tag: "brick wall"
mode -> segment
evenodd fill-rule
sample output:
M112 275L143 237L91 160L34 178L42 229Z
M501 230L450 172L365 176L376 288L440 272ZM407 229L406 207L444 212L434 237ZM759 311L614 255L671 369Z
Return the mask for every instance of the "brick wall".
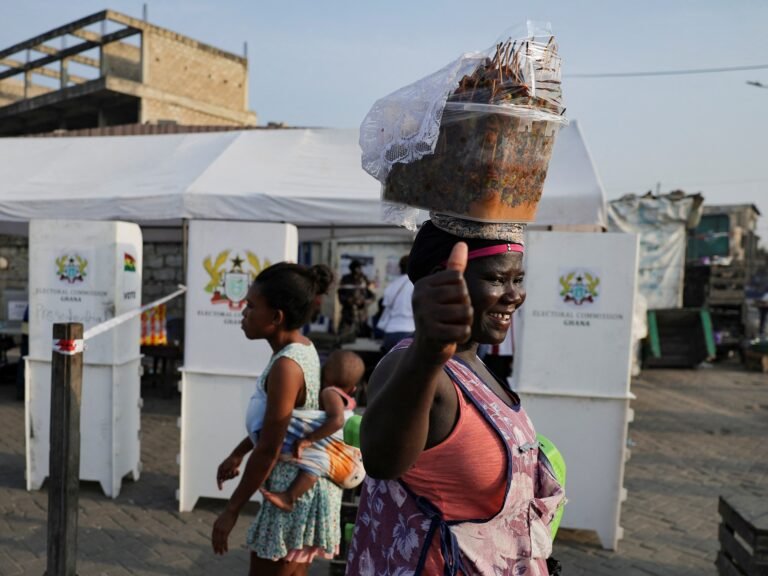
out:
M242 59L225 55L218 51L188 41L182 41L173 37L145 31L143 40L147 59L144 70L144 83L158 89L238 111L246 111L247 65Z
M122 78L138 82L142 81L142 74L141 51L140 47L122 42L114 42L104 46L103 51L103 61L104 75L112 75Z
M142 303L148 303L167 295L177 290L178 285L186 282L183 275L183 255L181 243L145 243L143 249L144 262L143 269ZM167 317L183 317L184 311L184 297L181 296L167 303Z
M9 267L4 270L0 270L0 289L27 289L28 277L29 255L27 238L19 236L0 235L0 257L4 258L8 261Z
M24 299L23 294L27 292L27 281L29 260L28 249L26 238L13 236L0 235L0 256L8 262L8 268L0 270L0 320L8 320L8 301L19 301Z

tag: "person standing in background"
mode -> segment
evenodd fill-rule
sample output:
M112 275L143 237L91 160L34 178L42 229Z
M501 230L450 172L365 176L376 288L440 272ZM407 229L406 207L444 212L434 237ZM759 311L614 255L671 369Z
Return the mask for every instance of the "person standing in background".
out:
M333 326L330 318L322 313L323 300L327 296L334 281L334 275L331 269L324 265L316 265L318 280L318 293L316 294L312 304L312 312L309 320L301 329L302 334L306 336L311 333L333 333Z
M404 255L399 262L400 276L391 282L386 288L382 299L383 311L376 327L383 332L382 352L386 353L401 340L412 336L415 329L412 305L413 285L407 275L408 261L408 255Z
M374 299L374 295L370 288L370 283L362 269L362 263L357 259L350 261L349 268L350 272L342 277L338 289L338 296L342 309L339 330L340 334L351 331L355 337L370 337L370 328L368 324L368 306Z

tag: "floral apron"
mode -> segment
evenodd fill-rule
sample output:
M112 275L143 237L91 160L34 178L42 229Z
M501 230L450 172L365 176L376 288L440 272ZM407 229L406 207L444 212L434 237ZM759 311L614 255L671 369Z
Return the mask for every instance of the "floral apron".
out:
M563 489L555 479L550 464L539 450L536 434L528 416L520 406L509 407L461 360L453 358L445 366L447 373L503 440L507 457L505 497L502 509L492 517L446 521L440 510L425 498L417 495L401 480L377 480L367 477L364 484L353 538L347 562L347 574L364 576L469 575L547 576L546 560L552 547L549 525L564 497Z

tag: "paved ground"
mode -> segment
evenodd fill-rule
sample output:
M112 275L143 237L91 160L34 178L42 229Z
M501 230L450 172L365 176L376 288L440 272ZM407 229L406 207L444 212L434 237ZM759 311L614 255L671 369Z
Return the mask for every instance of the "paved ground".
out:
M625 485L629 495L622 508L621 521L625 533L617 552L601 551L593 534L567 531L555 542L555 554L567 567L566 576L627 574L672 576L717 574L713 563L718 549L717 530L719 520L717 505L718 496L732 490L768 496L768 375L746 372L735 366L719 366L691 371L647 370L633 384L635 419L629 430L632 456L625 468Z
M627 464L625 482L629 494L620 518L626 532L617 552L603 551L592 533L562 530L555 545L555 555L564 563L564 575L638 575L675 576L716 574L713 563L717 550L717 496L728 490L768 493L768 375L744 372L738 366L721 366L690 371L646 371L633 382L635 421L629 428L633 455ZM221 501L201 499L194 512L179 514L174 496L178 481L177 468L179 398L161 399L155 389L145 389L142 422L142 476L139 482L124 481L122 493L115 501L104 498L97 484L81 484L78 575L82 576L161 575L223 575L247 573L247 552L238 545L223 558L212 555L209 539L211 525L221 507ZM44 491L29 493L24 490L23 404L15 400L13 385L1 385L0 390L0 575L41 576L45 570L47 495ZM232 543L242 542L248 517L256 510L250 507L233 533ZM313 576L327 573L327 564L317 564L312 571Z

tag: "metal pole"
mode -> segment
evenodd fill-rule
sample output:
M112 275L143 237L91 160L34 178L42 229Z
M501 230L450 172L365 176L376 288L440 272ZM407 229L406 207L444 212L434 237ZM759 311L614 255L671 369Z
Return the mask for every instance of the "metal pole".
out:
M189 230L189 220L185 218L182 221L182 254L183 258L182 262L183 266L183 283L186 284L187 282L188 254Z
M52 365L49 464L47 564L46 576L76 576L77 532L80 455L80 414L83 367L83 325L79 323L53 324L53 344Z
M30 91L30 87L32 79L32 73L27 69L24 73L24 98L26 99L31 96ZM29 64L30 60L30 51L29 47L26 51L26 64Z

